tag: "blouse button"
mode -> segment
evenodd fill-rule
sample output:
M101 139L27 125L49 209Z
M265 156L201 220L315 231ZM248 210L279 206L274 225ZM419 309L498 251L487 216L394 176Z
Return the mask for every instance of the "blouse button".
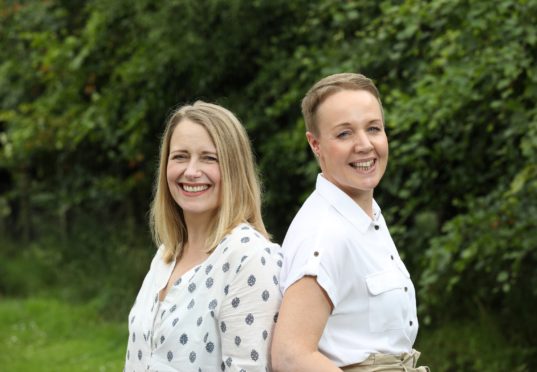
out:
M374 226L375 230L379 230L379 225L376 225Z
M408 291L408 287L404 287L404 291L407 292Z
M319 254L319 252L318 251L314 251L314 255L316 258Z
M410 319L409 324L411 327L413 324L413 323Z
M394 260L394 256L392 255L390 255L391 260Z

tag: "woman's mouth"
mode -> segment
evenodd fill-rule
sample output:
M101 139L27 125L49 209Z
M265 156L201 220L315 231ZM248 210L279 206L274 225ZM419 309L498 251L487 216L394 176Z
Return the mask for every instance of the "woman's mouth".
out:
M209 185L193 185L181 184L182 189L187 192L191 193L195 193L204 191L208 189L209 187Z
M367 171L375 164L375 160L374 159L370 159L372 160L353 162L349 164L354 168L358 170Z

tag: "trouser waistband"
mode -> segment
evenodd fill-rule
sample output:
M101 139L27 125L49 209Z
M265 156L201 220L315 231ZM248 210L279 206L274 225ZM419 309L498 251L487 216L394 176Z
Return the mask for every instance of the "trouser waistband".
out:
M404 353L397 355L383 354L379 353L371 354L367 359L362 362L342 367L343 371L348 372L389 372L393 371L418 372L428 372L431 370L427 367L416 367L420 352L414 349L409 353Z

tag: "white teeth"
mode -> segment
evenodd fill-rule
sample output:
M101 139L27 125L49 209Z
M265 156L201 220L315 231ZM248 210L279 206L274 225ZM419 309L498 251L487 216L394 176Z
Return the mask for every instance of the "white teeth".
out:
M188 192L199 192L205 190L209 188L210 187L206 185L192 186L183 184L183 189Z
M359 168L362 170L366 170L370 168L373 165L374 161L375 160L367 160L369 161L357 162L350 164L355 168Z

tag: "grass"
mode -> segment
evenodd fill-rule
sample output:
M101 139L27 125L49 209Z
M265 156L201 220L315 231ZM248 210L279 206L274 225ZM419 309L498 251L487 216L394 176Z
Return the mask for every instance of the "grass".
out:
M126 323L116 323L106 322L98 318L94 304L73 305L52 299L41 298L23 299L9 299L1 298L0 304L0 369L11 372L42 371L66 372L79 371L122 371L127 338Z

